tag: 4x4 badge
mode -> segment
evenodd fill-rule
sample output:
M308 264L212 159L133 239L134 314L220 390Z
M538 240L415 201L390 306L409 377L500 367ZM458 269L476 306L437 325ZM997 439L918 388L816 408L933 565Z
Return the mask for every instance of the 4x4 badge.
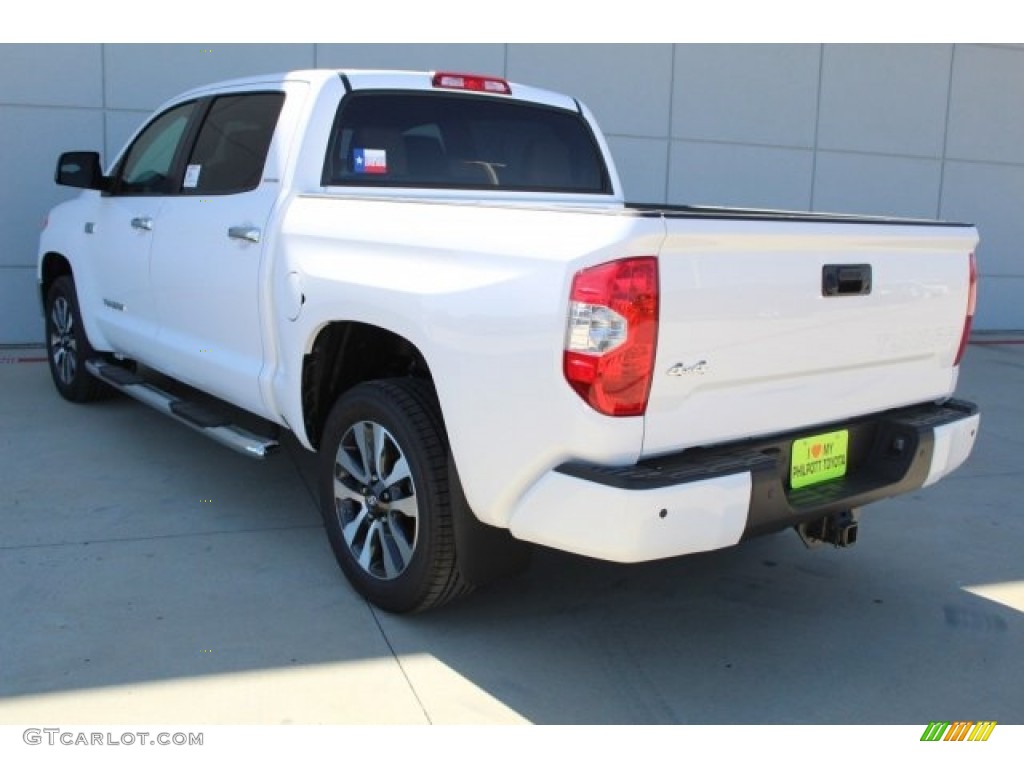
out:
M705 374L709 365L706 360L701 360L693 364L689 365L681 362L674 365L667 370L667 375L677 377L696 374L701 375Z

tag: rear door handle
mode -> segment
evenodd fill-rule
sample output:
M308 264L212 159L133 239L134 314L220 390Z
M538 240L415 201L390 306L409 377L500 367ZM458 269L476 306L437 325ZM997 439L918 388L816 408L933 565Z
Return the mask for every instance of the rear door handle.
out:
M153 221L151 217L145 216L141 217L132 218L130 223L132 227L139 230L150 231L153 229Z
M228 234L229 238L248 241L254 243L260 242L261 234L260 228L248 226L233 226L228 229Z
M870 295L872 286L872 264L830 264L822 267L822 294L824 297Z

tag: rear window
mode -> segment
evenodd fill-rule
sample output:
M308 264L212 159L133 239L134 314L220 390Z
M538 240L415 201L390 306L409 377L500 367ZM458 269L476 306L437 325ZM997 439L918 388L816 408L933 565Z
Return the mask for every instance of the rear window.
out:
M324 186L404 186L607 194L611 191L603 159L590 128L580 113L530 104L463 95L368 92L348 95L340 106L325 164L323 179Z

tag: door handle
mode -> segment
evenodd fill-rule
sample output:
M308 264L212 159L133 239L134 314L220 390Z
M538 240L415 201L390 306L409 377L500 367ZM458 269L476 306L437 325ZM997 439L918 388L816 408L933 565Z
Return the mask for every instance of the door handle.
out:
M137 230L151 231L153 227L153 221L151 217L145 216L143 217L136 217L131 219L131 226Z
M248 241L254 243L260 243L261 231L258 227L244 226L233 226L228 229L228 234L229 238Z

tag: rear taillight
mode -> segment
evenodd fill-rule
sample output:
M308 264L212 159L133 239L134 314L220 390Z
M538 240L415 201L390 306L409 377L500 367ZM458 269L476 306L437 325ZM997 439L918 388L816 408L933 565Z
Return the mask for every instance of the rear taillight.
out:
M511 91L508 82L500 78L468 74L444 72L438 72L433 75L432 82L433 87L503 94L509 95Z
M657 261L655 257L634 257L603 264L579 271L573 278L563 360L564 375L571 387L592 407L600 413L612 416L637 416L645 413L651 385L657 340L659 295Z
M977 296L977 267L975 254L971 253L969 259L969 286L967 307L962 334L959 346L954 362L954 367L959 365L964 355L968 344L975 311Z

